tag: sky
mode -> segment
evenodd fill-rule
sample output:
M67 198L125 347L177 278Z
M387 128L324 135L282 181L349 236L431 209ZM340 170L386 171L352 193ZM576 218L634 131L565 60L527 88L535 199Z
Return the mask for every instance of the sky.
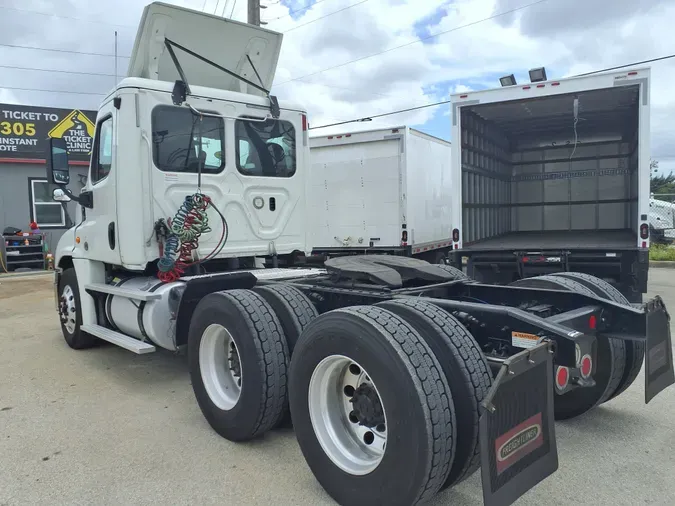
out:
M675 0L365 0L263 0L262 18L268 29L285 33L272 93L306 106L312 127L448 100L452 93L499 87L499 76L514 73L519 82L528 82L527 70L545 65L549 78L560 78L675 53L675 44L670 33L675 15ZM125 75L138 23L146 0L0 0L0 102L95 110L102 97ZM675 58L651 64L651 154L665 173L675 170L675 132L670 125L675 113L675 95L670 90L675 78ZM364 122L313 131L324 133L405 125L412 126L435 136L452 140L448 104ZM246 21L247 0L165 0L170 3ZM115 29L118 33L117 74L114 65ZM47 51L15 46L59 50Z

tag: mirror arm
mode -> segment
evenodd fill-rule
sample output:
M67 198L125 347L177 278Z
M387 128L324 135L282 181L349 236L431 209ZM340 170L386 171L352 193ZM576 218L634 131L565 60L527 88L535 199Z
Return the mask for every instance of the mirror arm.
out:
M79 204L84 207L88 208L92 208L93 204L92 193L88 191L83 191L77 196L72 193L65 185L58 185L69 198L73 201Z

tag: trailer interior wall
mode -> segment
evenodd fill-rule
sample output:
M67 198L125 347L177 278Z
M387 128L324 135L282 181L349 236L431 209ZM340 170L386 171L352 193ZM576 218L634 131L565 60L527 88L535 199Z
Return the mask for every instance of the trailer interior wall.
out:
M639 85L611 88L525 100L461 107L461 145L464 246L516 233L530 232L532 241L528 247L537 246L542 232L557 233L569 245L569 238L592 237L601 231L634 246L637 227ZM579 99L579 111L575 134L574 97Z

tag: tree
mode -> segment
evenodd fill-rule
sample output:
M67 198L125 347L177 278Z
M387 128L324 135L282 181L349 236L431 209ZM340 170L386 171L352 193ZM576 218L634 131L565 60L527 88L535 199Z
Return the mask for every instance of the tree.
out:
M650 192L653 194L671 194L675 193L675 174L671 173L666 176L661 175L657 175L659 162L658 160L650 159Z

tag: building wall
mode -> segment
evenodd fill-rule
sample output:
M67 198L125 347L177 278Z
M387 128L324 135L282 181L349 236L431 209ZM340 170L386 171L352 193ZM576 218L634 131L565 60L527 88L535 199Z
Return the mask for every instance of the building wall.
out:
M28 230L31 219L31 206L29 186L29 178L46 179L46 167L42 164L11 163L0 163L0 234L5 228L10 226ZM68 187L76 196L80 191L86 179L88 167L84 166L70 166L70 183ZM54 250L59 239L65 231L67 227L54 228L41 228L50 251ZM75 202L68 202L67 209L72 221L76 223L76 206Z

